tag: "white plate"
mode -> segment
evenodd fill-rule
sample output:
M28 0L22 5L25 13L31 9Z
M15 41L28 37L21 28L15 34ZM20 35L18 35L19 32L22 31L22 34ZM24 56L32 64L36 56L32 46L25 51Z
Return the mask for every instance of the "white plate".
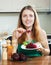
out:
M26 46L25 45L21 45L21 48L25 50L34 50L39 48L26 48Z

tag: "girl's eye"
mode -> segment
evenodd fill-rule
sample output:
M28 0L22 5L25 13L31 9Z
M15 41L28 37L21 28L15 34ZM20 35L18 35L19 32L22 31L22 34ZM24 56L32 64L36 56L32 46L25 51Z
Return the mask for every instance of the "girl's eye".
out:
M26 15L26 14L22 16L24 17L28 17L26 16L33 17L33 15L32 14Z
M32 17L34 16L30 14L30 17Z
M28 15L23 15L23 17L26 17Z

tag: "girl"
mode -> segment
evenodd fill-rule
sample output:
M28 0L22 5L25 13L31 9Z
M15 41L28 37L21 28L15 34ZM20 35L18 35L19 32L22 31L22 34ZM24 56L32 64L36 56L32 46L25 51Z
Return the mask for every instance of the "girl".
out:
M29 57L36 56L48 55L50 52L47 39L46 33L40 26L38 17L37 13L35 9L33 10L34 9L30 6L26 6L21 10L18 23L18 27L17 28L13 33L12 39L15 40L16 39L18 47L17 48L18 52L17 50L18 53L22 53L26 55L27 56L31 56ZM34 43L38 45L39 43L40 47L38 49L34 50L25 50L21 48L21 44L22 45L24 41L36 42ZM16 49L15 47L15 51L16 53Z

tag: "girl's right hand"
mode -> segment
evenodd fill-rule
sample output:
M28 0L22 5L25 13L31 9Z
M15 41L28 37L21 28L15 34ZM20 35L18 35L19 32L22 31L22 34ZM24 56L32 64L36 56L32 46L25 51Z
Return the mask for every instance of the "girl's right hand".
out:
M26 33L26 30L22 28L20 28L16 29L13 33L13 38L14 36L17 40L20 36L21 38L21 36L25 31Z

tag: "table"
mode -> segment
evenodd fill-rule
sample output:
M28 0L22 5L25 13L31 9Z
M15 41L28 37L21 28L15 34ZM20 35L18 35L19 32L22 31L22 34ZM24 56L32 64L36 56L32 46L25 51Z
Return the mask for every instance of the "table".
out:
M0 65L51 65L51 56L43 56L39 57L29 58L29 60L25 61L16 61L4 60L0 60Z

